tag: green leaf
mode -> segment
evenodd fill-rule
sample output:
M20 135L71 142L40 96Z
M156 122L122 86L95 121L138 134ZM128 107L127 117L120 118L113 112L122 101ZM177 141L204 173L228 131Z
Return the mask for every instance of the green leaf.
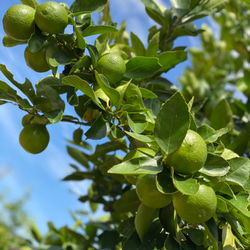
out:
M179 148L181 144L184 139L186 134L189 127L189 121L190 117L187 105L182 95L177 91L171 98L166 101L160 110L156 118L155 125L154 135L157 142L161 149L167 154L174 152L178 148Z
M186 178L176 175L172 175L173 183L176 189L177 189L182 193L186 195L192 195L196 194L199 189L199 184L198 184L196 179L190 178Z
M82 151L78 149L73 147L67 146L67 151L70 156L75 160L80 163L80 164L88 169L89 167L88 158Z
M23 4L27 5L35 9L39 4L38 3L36 0L20 0Z
M63 51L62 50L58 50L54 52L48 59L49 65L53 67L57 67L61 65L67 65L72 63L72 61L70 57Z
M158 166L157 161L157 160L149 158L150 157L142 157L138 158L134 158L130 160L123 162L112 167L108 172L108 173L119 174L156 174L162 171L162 166Z
M107 0L75 0L71 6L70 9L71 12L76 13L81 13L94 12L98 12L103 10L107 2Z
M250 211L248 210L249 204L249 194L245 192L239 192L236 196L236 200L235 198L227 199L221 196L220 195L220 199L221 199L226 202L229 206L234 208L238 210L241 213L247 217L250 218Z
M99 59L99 53L95 46L89 45L87 45L87 48L91 57L92 63L94 68L96 68L98 59Z
M159 42L160 36L160 32L158 32L149 40L148 44L148 48L147 48L145 56L148 57L157 57L159 49Z
M202 137L206 143L212 143L216 141L217 141L218 138L225 134L229 131L229 128L223 128L218 130L212 129L214 128L207 126L209 125L201 125L201 126L197 128L197 131Z
M157 210L153 208L150 208L146 206L143 204L141 204L138 209L137 213L135 217L135 227L138 234L141 240L142 241L143 241L143 237L146 232L149 228L156 215Z
M149 99L157 99L158 97L155 93L145 88L141 88L143 87L139 88L139 89L141 93L142 98Z
M121 198L115 201L113 207L116 212L123 213L130 212L134 214L137 210L139 205L140 205L140 200L139 200L135 189L131 190L129 190L125 192L121 195Z
M145 52L146 52L144 45L137 35L132 32L131 31L131 36L130 34L132 46L133 51L136 55L137 56L145 56Z
M153 76L157 72L158 72L161 67L157 58L147 57L146 57L139 56L132 58L127 62L126 66L126 70L125 77L130 78L144 78Z
M110 130L109 123L104 119L102 115L100 115L95 121L92 125L90 129L85 133L85 135L87 138L88 139L98 140L103 138L106 137Z
M50 123L54 124L58 123L62 120L63 116L63 110L59 109L55 109L57 110L53 110L49 112L45 112L44 114L48 119L50 122Z
M173 184L172 175L171 177L171 172L164 168L162 172L158 173L157 176L156 182L158 190L163 193L167 194L171 194L177 191Z
M173 68L178 64L186 60L187 60L187 52L185 51L166 51L159 54L159 63L162 65L160 69L159 68L159 72L165 72L172 68Z
M82 36L85 37L99 34L110 33L115 33L119 30L117 30L116 27L108 25L91 25L93 26L89 26L82 32Z
M13 47L18 45L25 44L28 42L26 41L21 41L15 40L10 37L7 35L5 35L2 40L3 45L6 47Z
M111 102L111 107L116 105L120 100L120 96L119 92L115 89L109 86L109 84L105 77L103 75L97 74L99 73L95 71L95 75L97 82L99 86L103 91L109 98Z
M29 99L33 104L34 100L34 99L36 96L32 83L31 83L27 78L23 84L21 84L14 80L14 78L13 74L9 71L7 69L5 65L1 64L0 65L0 70L4 75L12 84L23 92Z
M80 49L85 49L86 47L86 42L81 33L77 27L75 27L74 30L76 34L77 40L77 44Z
M42 31L38 30L36 30L35 33L34 32L28 42L28 46L31 52L35 53L36 52L40 50L44 45L46 41L47 37L42 34Z
M218 155L210 153L208 153L207 159L204 166L198 171L209 176L215 176L213 177L220 176L224 176L228 173L230 169L229 164L225 159Z
M228 0L219 0L221 1L215 0L211 0L207 2L202 6L203 11L204 10L220 9L222 8L230 1Z
M129 114L127 114L127 118L128 124L132 131L139 134L143 132L147 127L148 125L148 121L147 123L146 119L145 115L141 114L137 114L131 116L131 118Z
M137 140L138 141L148 143L155 141L154 137L149 135L144 135L131 132L126 131L125 133L129 135L131 137Z
M250 172L250 160L247 158L242 157L238 157L230 160L229 161L230 169L227 175L224 179L224 181L234 185L238 185L242 187L246 184L249 178Z
M178 17L182 17L183 16L188 12L190 5L190 0L170 0L174 14Z
M216 105L212 111L210 121L211 119L211 126L216 129L219 129L228 127L229 129L232 128L233 128L233 120L232 116L233 114L230 106L228 102L224 99L223 99Z
M88 179L91 180L95 178L94 174L90 172L85 172L77 171L69 175L64 178L63 177L63 181L80 181Z
M70 75L72 76L67 76L62 79L62 83L66 85L74 87L77 89L78 89L88 96L102 109L104 109L100 101L91 87L87 81L83 80L79 77L75 75Z

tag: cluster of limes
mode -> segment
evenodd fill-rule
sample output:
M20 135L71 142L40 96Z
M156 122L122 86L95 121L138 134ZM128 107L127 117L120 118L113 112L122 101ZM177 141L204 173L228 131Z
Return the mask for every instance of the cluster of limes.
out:
M138 197L144 205L154 208L161 208L166 206L172 202L177 213L185 222L195 224L200 224L210 219L214 215L217 205L217 199L213 188L203 183L201 183L197 192L193 195L185 195L178 191L173 194L166 194L159 191L156 184L156 175L144 175L138 177L135 184ZM207 156L207 149L206 144L202 137L196 132L189 129L181 145L177 150L170 154L168 156L166 160L167 167L173 167L175 172L182 175L192 175L204 166Z
M4 30L8 37L14 40L28 42L37 27L43 32L47 34L55 34L62 33L68 24L68 13L64 6L60 4L53 1L49 1L37 6L35 9L27 5L23 4L19 4L11 6L6 12L3 18L3 26ZM27 65L37 72L43 72L48 71L50 67L47 62L45 53L46 49L44 47L37 51L30 51L29 47L27 47L24 54Z

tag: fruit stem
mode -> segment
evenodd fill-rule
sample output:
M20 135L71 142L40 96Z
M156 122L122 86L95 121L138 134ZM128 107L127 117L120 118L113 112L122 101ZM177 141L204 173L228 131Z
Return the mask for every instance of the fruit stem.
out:
M58 40L67 51L75 57L75 58L79 60L81 58L68 46L67 46L65 42L61 37L57 36L56 36Z

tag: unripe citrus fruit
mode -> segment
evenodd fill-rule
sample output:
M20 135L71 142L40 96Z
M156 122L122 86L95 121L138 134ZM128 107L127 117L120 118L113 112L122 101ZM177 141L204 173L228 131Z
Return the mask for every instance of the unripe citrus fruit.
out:
M177 213L185 222L195 224L199 224L204 222L208 220L212 217L216 210L217 204L217 200L216 195L212 187L202 184L199 188L198 192L194 195L185 195L179 192L175 193L173 196L173 204L175 209Z
M33 124L26 125L22 130L19 136L19 141L21 146L28 152L33 154L37 154L40 153L45 150L49 142L49 133L45 125L40 124L36 123L31 123Z
M32 69L37 72L45 72L49 70L50 70L50 68L46 60L46 49L47 48L43 47L39 50L36 52L32 53L28 47L27 46L24 53L24 57L27 65Z
M144 205L153 208L159 208L164 207L171 203L172 201L172 195L164 194L160 192L157 188L156 183L156 176L154 175L141 175L143 176L139 176L136 182L136 191L139 198Z
M100 57L97 63L96 69L99 74L103 74L108 80L109 82L113 84L119 82L122 78L125 72L126 72L126 68L125 63L123 59L118 53L114 52L110 52L105 54Z
M205 163L207 156L207 149L206 144L202 137L196 132L191 130L188 130L186 135L181 145L177 150L170 154L168 156L166 160L166 165L174 167L175 172L182 174L192 174L196 172L200 169L202 168Z
M68 24L68 14L65 8L60 4L52 1L48 1L40 5L36 8L35 19L36 24L39 28L41 30L46 33L53 34L62 33Z
M28 40L31 36L31 35L34 31L35 27L35 23L34 19L35 13L35 9L27 5L22 4L18 4L10 7L5 14L3 18L3 28L7 35L13 39L18 40Z

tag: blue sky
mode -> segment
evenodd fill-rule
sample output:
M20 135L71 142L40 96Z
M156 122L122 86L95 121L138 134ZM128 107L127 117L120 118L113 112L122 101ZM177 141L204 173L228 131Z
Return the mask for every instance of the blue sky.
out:
M77 196L73 193L81 194L85 194L87 189L87 185L83 183L67 183L60 180L72 171L68 165L74 161L67 155L65 139L71 139L73 130L77 128L77 126L65 123L48 126L51 138L49 146L45 151L38 155L32 155L24 151L19 144L18 140L19 134L22 128L21 120L25 113L13 105L9 104L0 106L0 118L1 116L0 128L0 193L8 189L8 198L19 198L28 188L30 191L30 198L26 205L27 210L29 214L37 223L42 232L46 231L48 221L53 221L56 226L72 225L73 221L68 213L68 209L74 210L88 210L89 207L77 201ZM126 18L128 32L133 31L146 43L148 29L155 23L146 17L143 4L138 0L110 0L113 20L119 24ZM1 42L0 47L0 63L5 64L10 71L14 74L15 80L23 83L26 77L34 84L40 79L51 73L36 73L26 66L23 56L25 45L9 48L4 48ZM167 77L176 84L176 78L181 75L182 70L189 62L185 62L169 72ZM180 45L190 46L199 46L199 37L190 37L180 40ZM2 1L0 11L1 20L6 10L12 5L21 3L17 0ZM0 31L0 40L5 35L1 24ZM165 3L165 6L169 6L169 1L160 0L159 3ZM73 0L64 0L68 5L72 4ZM0 74L0 80L7 81L1 73ZM40 4L46 1L39 0Z

